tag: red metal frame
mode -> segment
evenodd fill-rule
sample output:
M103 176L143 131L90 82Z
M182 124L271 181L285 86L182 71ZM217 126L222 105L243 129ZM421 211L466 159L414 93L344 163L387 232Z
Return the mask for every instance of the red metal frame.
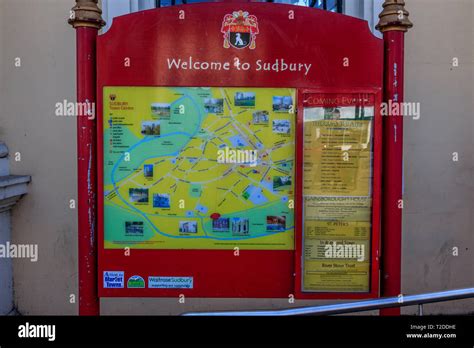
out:
M97 176L96 119L89 119L89 115L78 115L77 122L78 193L78 228L79 304L79 315L99 315L100 309L97 288L97 228L96 223L97 195ZM77 102L82 103L87 102L96 103L96 65L95 67L97 29L89 27L80 27L76 29L77 79Z
M383 135L385 140L383 152L385 160L383 164L384 168L383 188L384 192L383 201L383 241L382 293L384 297L401 295L401 269L402 239L402 209L398 207L402 198L403 170L403 115L400 116L387 116L384 120ZM386 31L384 35L385 66L384 77L384 101L403 102L404 98L404 31ZM379 311L381 315L400 315L400 307L383 309Z
M382 151L382 122L380 114L380 106L382 95L381 88L369 88L353 89L341 88L337 89L333 88L321 88L319 89L301 89L298 98L297 132L296 142L296 167L295 224L296 228L295 233L295 297L303 299L342 299L349 298L353 299L374 298L378 297L379 291L380 229L381 199L381 173ZM366 94L375 96L373 104L374 108L373 162L372 203L371 258L370 291L366 293L328 292L306 292L302 291L302 285L303 229L303 209L302 205L303 197L303 183L302 185L303 169L304 121L303 119L304 99L307 94L344 95L344 94L355 95ZM328 105L331 106L342 106L340 105Z
M233 250L148 250L132 249L130 256L124 256L124 249L104 249L103 210L103 150L102 137L103 87L108 86L159 86L278 87L311 88L357 91L382 87L382 41L371 34L366 22L350 17L325 11L288 5L259 3L209 3L177 6L140 12L116 18L110 30L98 38L98 128L98 166L99 296L118 297L177 296L181 294L192 297L230 297L285 298L294 293L295 254L293 250L267 251L241 250L238 257L233 256ZM166 57L178 57L185 58L191 55L200 61L215 59L231 61L236 57L243 61L254 62L258 59L273 61L280 57L288 61L311 62L314 67L308 75L281 72L277 74L269 72L253 73L233 70L222 72L181 70L170 72L166 69ZM103 289L102 271L125 271L125 279L133 275L194 276L194 289ZM257 37L257 46L255 50L243 49L224 49L220 28L224 15L237 10L244 10L258 17L260 32ZM361 294L346 294L337 298L362 298ZM179 13L183 9L186 14L186 22L179 21ZM130 58L131 63L129 67L124 66L124 57ZM344 57L350 58L350 66L343 66ZM289 20L289 10L293 11L295 20Z

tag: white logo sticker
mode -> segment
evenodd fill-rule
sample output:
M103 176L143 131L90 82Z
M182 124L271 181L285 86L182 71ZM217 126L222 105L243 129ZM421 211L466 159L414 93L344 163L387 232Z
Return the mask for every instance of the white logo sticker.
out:
M161 288L184 289L193 289L193 277L170 277L152 276L148 276L148 288Z
M124 288L124 272L112 271L105 271L103 275L103 287L106 288Z

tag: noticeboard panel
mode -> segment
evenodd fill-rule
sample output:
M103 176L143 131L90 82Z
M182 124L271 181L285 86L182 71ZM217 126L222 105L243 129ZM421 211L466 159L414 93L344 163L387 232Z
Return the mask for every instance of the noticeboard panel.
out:
M376 90L366 93L333 93L310 91L302 92L299 97L299 125L297 175L299 179L297 198L297 228L299 232L296 244L297 253L297 292L308 298L321 295L331 297L346 293L365 295L378 293L378 257L380 174L380 139L373 134L379 134L381 125L378 105L380 105L380 93Z
M99 175L98 227L99 237L99 297L174 297L182 295L193 297L252 297L256 298L325 297L319 293L301 293L299 250L302 232L299 198L302 174L297 159L304 128L298 119L303 115L295 107L304 89L336 90L342 92L381 91L383 42L371 35L366 22L348 16L296 6L265 3L228 3L221 2L183 5L139 12L115 18L109 31L97 39L97 72ZM248 150L238 165L223 163L217 166L220 149L227 160L237 154L218 148L224 144L232 150ZM328 293L331 298L356 298L376 296L376 289L372 284L369 293ZM373 249L378 232L373 226L370 259L379 248ZM257 166L253 167L252 149L258 152ZM372 261L371 284L378 280L372 268L378 266ZM374 148L380 135L375 124ZM378 180L374 171L374 186Z

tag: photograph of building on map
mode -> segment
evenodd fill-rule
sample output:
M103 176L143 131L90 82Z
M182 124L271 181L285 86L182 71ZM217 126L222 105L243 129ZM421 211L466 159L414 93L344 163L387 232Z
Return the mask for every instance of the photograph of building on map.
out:
M265 111L257 111L253 112L252 117L253 115L253 124L261 124L268 125L269 119L269 112L264 110Z
M290 189L292 184L291 177L292 176L274 176L273 179L273 191L282 191L288 189Z
M179 224L179 232L182 233L197 233L197 222L195 221L180 221Z
M144 177L153 177L153 165L151 164L145 164L144 167L143 171L144 173Z
M270 232L285 231L286 227L286 217L284 216L267 216L266 219L266 231Z
M153 194L153 207L158 208L170 208L170 195L168 194Z
M230 227L229 218L216 218L218 219L213 219L212 224L212 228L214 232L228 232Z
M293 102L293 101L291 96L273 96L273 111L276 112L282 112L289 113L292 108Z
M130 188L129 191L129 197L131 202L142 203L148 203L149 199L149 190L144 188Z
M219 113L223 113L223 99L211 98L205 98L204 101L204 107L206 111L205 112L218 114Z
M289 120L273 120L273 123L272 130L274 133L285 134L290 134L291 127L290 122Z
M160 121L143 121L141 127L141 134L144 135L148 136L149 135L160 135Z
M245 236L249 235L249 219L243 218L232 218L232 223L231 227L232 231L232 235L237 236Z
M151 105L151 111L154 116L168 118L170 117L170 111L171 105L166 103L154 103L152 104Z
M236 92L234 96L234 102L235 106L246 106L248 107L255 106L256 97L254 92Z
M143 236L144 226L143 222L139 221L126 221L125 224L125 235L128 236Z

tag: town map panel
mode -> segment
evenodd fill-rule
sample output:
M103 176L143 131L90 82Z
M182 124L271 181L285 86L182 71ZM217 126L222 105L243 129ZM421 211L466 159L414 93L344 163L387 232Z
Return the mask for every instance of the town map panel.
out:
M104 248L111 249L128 247L146 249L225 249L294 250L294 184L295 90L286 88L230 88L104 87L104 110L103 124L104 138Z

